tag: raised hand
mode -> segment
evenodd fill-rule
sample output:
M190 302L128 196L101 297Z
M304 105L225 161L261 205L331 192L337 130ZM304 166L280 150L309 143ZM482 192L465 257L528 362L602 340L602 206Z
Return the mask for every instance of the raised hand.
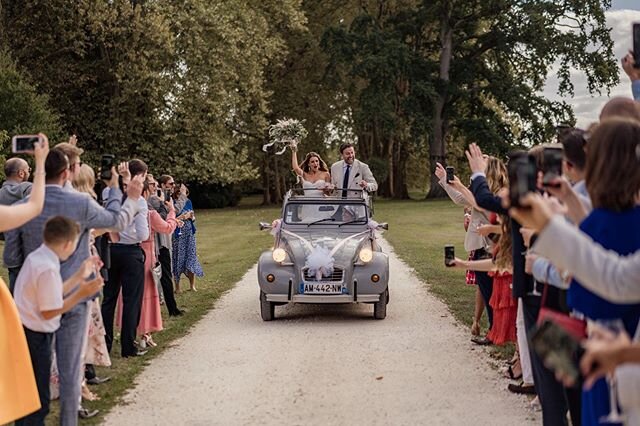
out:
M121 162L118 166L118 174L122 176L124 185L128 185L131 179L131 174L129 169L128 162Z
M34 153L36 169L36 173L40 168L40 171L44 172L44 166L47 156L49 152L49 142L47 137L44 133L39 133L38 137L39 136L42 142L36 142L34 145Z
M77 146L77 136L74 134L70 136L68 142L70 145Z
M436 167L434 173L438 178L440 180L441 180L445 179L446 175L446 171L444 167L438 162L436 162Z
M622 58L621 63L622 61L622 67L625 72L629 77L631 81L640 80L640 69L635 68L635 61L633 51L629 51L629 52L626 56Z
M465 152L465 154L468 160L470 168L473 173L484 173L487 165L487 161L478 145L473 142Z
M135 201L139 199L142 196L144 178L142 175L138 175L131 179L131 180L127 186L126 191L127 197Z

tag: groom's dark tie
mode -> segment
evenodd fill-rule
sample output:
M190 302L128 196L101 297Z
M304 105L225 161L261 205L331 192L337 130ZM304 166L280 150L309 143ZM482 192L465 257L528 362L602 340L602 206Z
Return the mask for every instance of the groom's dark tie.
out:
M347 166L346 170L344 174L343 183L342 187L345 188L342 192L342 197L347 197L347 192L346 188L348 188L349 182L350 169L350 165L348 163Z

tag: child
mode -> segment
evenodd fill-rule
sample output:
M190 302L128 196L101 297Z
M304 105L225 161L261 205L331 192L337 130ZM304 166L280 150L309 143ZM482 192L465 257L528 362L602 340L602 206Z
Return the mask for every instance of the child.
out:
M43 244L27 257L16 280L14 297L25 333L40 399L41 407L38 411L16 421L15 425L32 424L44 424L44 420L49 411L49 385L51 362L52 340L54 332L59 328L61 315L83 300L99 291L104 283L101 277L89 281L85 281L94 271L99 260L94 257L87 259L75 274L63 283L60 274L60 262L69 258L74 252L78 243L79 227L74 221L61 216L51 217L45 224ZM77 288L78 289L66 297L62 297Z

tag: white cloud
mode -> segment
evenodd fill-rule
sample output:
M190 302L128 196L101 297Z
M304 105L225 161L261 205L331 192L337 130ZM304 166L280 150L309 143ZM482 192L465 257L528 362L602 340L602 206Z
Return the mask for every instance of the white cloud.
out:
M555 74L557 67L553 67L543 92L546 97L555 100L565 100L573 107L577 120L577 126L584 127L597 120L601 107L610 97L619 96L631 97L630 82L619 63L620 83L611 89L610 95L591 96L588 91L586 78L576 70L572 70L572 81L574 85L574 96L562 98L557 95L558 80ZM632 24L640 21L640 10L611 10L606 12L607 25L612 28L611 35L614 42L614 55L619 61L632 47Z

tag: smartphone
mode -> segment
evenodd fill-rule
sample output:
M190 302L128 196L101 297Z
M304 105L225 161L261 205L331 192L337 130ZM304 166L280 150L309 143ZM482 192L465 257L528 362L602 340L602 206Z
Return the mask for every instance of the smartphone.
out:
M540 357L547 366L565 376L572 378L574 382L578 382L582 376L580 372L579 365L580 359L584 353L584 349L576 339L555 323L548 320L539 325L536 325L530 338L531 347Z
M544 166L543 186L552 186L559 187L559 185L554 185L550 184L550 181L562 175L562 168L563 152L561 148L556 148L548 147L543 149L543 168Z
M520 198L528 193L536 191L536 175L537 171L535 159L524 152L511 157L508 163L510 205L514 207L520 207Z
M449 167L446 167L446 182L449 183L453 182L454 178L454 167Z
M105 154L101 156L100 175L101 180L111 180L112 176L111 170L114 165L115 156L111 154Z
M12 153L34 153L34 146L36 142L42 142L40 136L36 135L17 135L12 137Z
M633 23L633 53L635 63L633 68L640 68L640 23Z
M169 189L164 189L164 195L165 201L167 201L171 200L171 190Z
M161 189L157 189L156 192L156 196L159 198L163 197L162 196L162 191Z
M453 263L455 259L455 249L453 245L447 245L444 247L445 261L445 266L453 266Z

